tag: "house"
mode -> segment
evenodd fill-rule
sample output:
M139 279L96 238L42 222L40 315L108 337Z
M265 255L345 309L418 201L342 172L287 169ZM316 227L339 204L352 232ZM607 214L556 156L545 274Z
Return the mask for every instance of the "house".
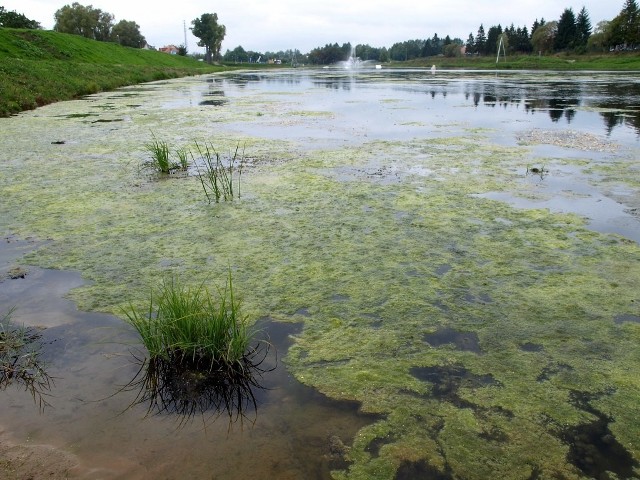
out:
M160 47L158 51L171 54L173 55L177 55L179 51L178 47L174 45L166 45L168 46Z

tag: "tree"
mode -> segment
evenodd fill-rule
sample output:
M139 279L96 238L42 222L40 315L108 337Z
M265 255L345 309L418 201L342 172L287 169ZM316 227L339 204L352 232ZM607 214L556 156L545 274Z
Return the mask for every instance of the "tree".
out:
M486 41L487 41L483 25L481 24L478 30L475 40L475 46L474 50L478 53L480 54L484 53L486 46Z
M218 17L216 13L205 13L199 18L195 19L191 22L193 35L200 39L197 46L205 47L205 60L211 64L213 59L219 59L221 46L223 40L226 34L226 27L218 23Z
M237 46L233 51L227 50L222 59L226 62L244 63L249 61L249 56L242 46Z
M389 55L392 61L405 61L421 57L423 55L425 42L426 41L417 39L415 40L410 40L400 43L395 43L389 50Z
M535 51L540 53L552 51L557 30L557 21L550 21L552 22L547 22L537 28L532 36L531 42Z
M587 11L585 7L583 6L576 19L576 27L577 31L576 40L576 47L585 48L591 35L592 28L590 19Z
M622 38L624 44L629 47L633 47L635 44L640 43L640 12L636 0L626 0L622 10L619 15Z
M86 7L75 2L71 6L66 5L55 12L54 16L55 20L54 30L60 32L73 34L101 41L109 41L111 38L111 30L113 26L114 16L99 9L95 9L90 5Z
M469 36L466 43L466 54L470 55L471 54L475 53L475 41L474 37L472 33L469 33Z
M599 21L593 33L588 40L587 47L589 51L600 52L604 52L612 45L611 38L611 27L610 29L611 21Z
M501 25L493 26L489 28L485 45L484 54L495 54L497 51L499 40L503 32Z
M121 45L136 48L140 48L144 46L146 42L145 37L140 32L138 23L131 21L122 20L112 27L111 37L113 41Z
M41 29L39 22L31 20L24 15L16 12L17 11L6 11L4 6L0 6L0 27L13 28Z
M554 46L556 50L567 50L572 49L575 47L577 35L576 18L572 8L566 8L563 12L557 24L557 32L554 41Z
M452 42L445 45L443 51L445 57L449 57L449 58L462 56L461 55L461 45L455 42Z

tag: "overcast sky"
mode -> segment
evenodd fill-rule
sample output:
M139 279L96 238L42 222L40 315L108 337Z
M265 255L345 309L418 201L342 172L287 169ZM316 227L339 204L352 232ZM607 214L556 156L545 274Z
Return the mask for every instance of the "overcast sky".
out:
M187 28L187 45L190 51L200 51L189 29L191 21L204 13L217 13L221 24L226 26L227 33L222 46L222 53L239 45L246 49L260 52L285 50L296 48L307 54L311 49L331 43L369 44L374 47L389 47L405 40L431 38L435 32L441 37L448 35L466 40L471 32L474 36L482 22L486 32L491 25L531 27L535 19L558 20L564 8L572 8L576 15L585 5L594 28L600 20L610 20L619 14L624 0L488 0L438 0L407 2L372 0L352 0L348 2L333 0L318 0L311 2L296 0L187 0L177 1L155 0L96 0L77 2L114 14L116 22L123 20L136 21L149 44L159 47L169 44L181 45L185 41L184 24ZM53 29L55 11L74 1L54 0L0 0L0 4L10 11L14 10L38 22L46 29Z

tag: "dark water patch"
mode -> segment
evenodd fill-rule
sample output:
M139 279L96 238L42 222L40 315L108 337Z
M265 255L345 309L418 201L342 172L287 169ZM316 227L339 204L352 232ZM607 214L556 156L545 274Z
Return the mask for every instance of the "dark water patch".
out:
M448 273L452 268L451 265L445 264L443 264L436 269L436 275L439 277L441 277Z
M140 92L142 90L139 90L139 91L123 93L119 95L114 95L106 98L111 99L116 99L133 97L140 96Z
M423 337L423 341L436 348L445 345L452 345L458 350L465 351L469 351L480 355L482 352L477 334L474 332L460 332L451 328L443 327L438 329L435 333L427 334Z
M199 102L199 105L204 106L223 106L227 104L228 103L228 99L212 99L210 100L206 100Z
M450 467L446 464L444 472L435 467L430 465L426 460L421 460L416 462L410 461L405 461L399 466L395 476L395 480L452 480L455 478L452 473Z
M384 445L393 443L397 439L393 436L389 435L384 437L376 437L368 443L364 450L370 454L374 458L379 458L380 450Z
M433 385L430 396L442 401L447 401L461 408L478 408L473 403L461 398L458 394L459 389L463 387L474 389L495 385L501 385L490 374L482 375L476 375L471 373L462 366L450 366L416 367L410 368L410 374L419 380L428 382Z
M521 345L520 344L520 349L523 351L527 352L531 352L535 353L544 351L544 349L543 345L528 342Z
M333 296L332 294L331 300L335 302L345 302L350 300L350 298L348 295L340 294L334 294Z
M477 297L478 301L483 304L488 304L493 303L493 300L490 295L489 295L485 293L480 293Z
M536 379L538 382L542 382L550 380L554 376L559 374L573 371L574 369L571 365L560 363L544 367L541 372Z
M631 314L620 314L622 315L617 315L614 319L615 323L618 324L622 324L626 322L640 323L640 316Z
M528 480L539 480L542 476L542 469L538 466L534 466L530 475L527 479Z
M76 113L72 114L61 116L61 118L70 118L68 119L75 118L84 118L92 116L98 116L98 114L94 113Z
M116 119L100 119L92 121L91 123L106 123L121 122L125 120L121 118L120 118Z
M640 467L640 462L636 461L626 448L619 443L608 426L614 419L591 406L591 400L613 393L613 391L593 394L573 390L570 394L570 401L574 406L595 416L597 418L591 422L566 428L561 434L562 440L568 444L570 448L566 459L587 476L591 478L611 478L609 472L615 473L615 478L626 479L636 478L634 469Z

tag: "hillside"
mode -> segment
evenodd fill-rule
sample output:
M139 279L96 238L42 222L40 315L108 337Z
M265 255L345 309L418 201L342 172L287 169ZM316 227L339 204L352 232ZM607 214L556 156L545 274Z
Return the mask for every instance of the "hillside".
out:
M0 28L0 117L5 116L54 102L76 98L88 94L110 90L123 86L149 81L220 71L225 68L208 65L188 57L182 57L153 51L130 48L111 43L99 42L74 35L63 34L50 31Z

